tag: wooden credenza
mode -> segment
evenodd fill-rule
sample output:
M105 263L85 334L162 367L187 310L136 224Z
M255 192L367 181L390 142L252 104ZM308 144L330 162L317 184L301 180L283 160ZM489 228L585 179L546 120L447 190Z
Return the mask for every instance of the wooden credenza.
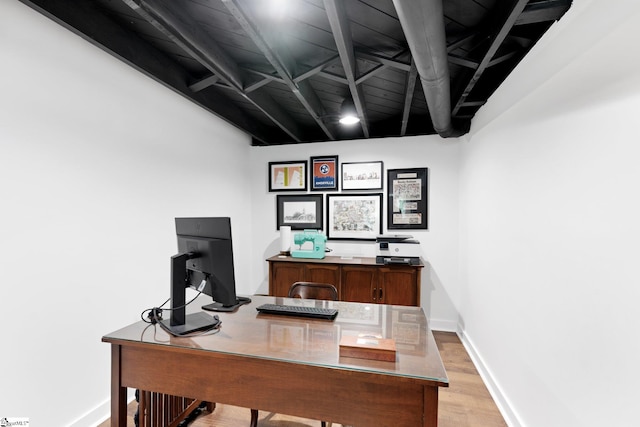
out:
M420 306L420 293L421 271L424 266L422 262L418 265L385 265L376 263L375 258L364 257L345 259L335 256L328 256L323 259L311 259L293 258L289 256L283 257L276 255L267 259L269 266L269 294L273 296L286 297L292 284L298 281L320 282L333 284L338 290L339 300L344 301L397 305Z

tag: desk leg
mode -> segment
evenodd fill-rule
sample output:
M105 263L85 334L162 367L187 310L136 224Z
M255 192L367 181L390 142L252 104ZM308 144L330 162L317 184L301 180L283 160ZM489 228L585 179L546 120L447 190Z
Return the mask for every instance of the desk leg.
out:
M250 409L251 413L250 427L257 427L258 417L258 410L252 409L251 410Z
M111 365L111 427L126 427L127 423L127 391L126 387L121 387L121 345L112 344Z
M438 386L432 387L424 387L424 404L423 423L423 427L437 427L438 421Z

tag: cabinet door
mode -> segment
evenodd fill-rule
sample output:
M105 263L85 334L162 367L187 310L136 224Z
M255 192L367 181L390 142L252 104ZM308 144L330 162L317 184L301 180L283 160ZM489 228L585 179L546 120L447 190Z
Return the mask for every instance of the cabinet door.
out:
M338 265L333 265L329 264L325 265L321 264L312 264L310 263L305 265L304 281L333 284L339 291L340 285L340 269Z
M300 263L282 262L270 262L270 271L269 292L271 296L286 297L292 284L296 282L305 280L304 277L304 264Z
M393 305L402 305L417 306L418 300L417 269L409 267L382 267L378 269L379 279L379 300L376 302Z
M368 303L377 302L378 293L377 284L377 276L375 268L350 266L342 266L341 289L342 289L341 298L342 301L360 302Z

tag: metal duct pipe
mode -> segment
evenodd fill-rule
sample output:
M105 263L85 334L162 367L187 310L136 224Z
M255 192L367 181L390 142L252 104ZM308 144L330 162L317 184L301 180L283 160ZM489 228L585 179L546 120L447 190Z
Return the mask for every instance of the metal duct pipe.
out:
M458 136L464 133L456 131L452 127L451 105L450 82L442 0L392 0L397 12L419 75L434 128L442 138Z

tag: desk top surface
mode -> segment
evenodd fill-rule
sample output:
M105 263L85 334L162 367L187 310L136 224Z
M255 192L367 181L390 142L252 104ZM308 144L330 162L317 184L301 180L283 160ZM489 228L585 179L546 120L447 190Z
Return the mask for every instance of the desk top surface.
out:
M252 296L250 304L242 306L234 313L217 313L223 324L218 332L186 337L176 337L168 334L158 326L145 323L141 321L104 336L103 341L114 344L129 345L155 345L214 352L323 367L404 377L427 381L442 386L448 386L448 379L436 344L423 311L420 307L399 306L332 301L304 300L265 296ZM395 340L397 352L396 363L339 356L339 341L343 335L361 335L374 335ZM271 303L327 307L339 309L338 317L333 321L262 314L258 314L255 307L265 303ZM191 304L191 312L199 310L201 305L211 302L201 296Z
M419 264L415 265L403 264L381 264L376 262L376 257L349 256L326 256L322 259L304 258L295 258L290 256L280 255L275 255L265 260L268 262L283 262L304 263L327 264L352 265L374 266L381 267L388 267L386 268L397 266L419 268L424 267L424 261L421 259Z

